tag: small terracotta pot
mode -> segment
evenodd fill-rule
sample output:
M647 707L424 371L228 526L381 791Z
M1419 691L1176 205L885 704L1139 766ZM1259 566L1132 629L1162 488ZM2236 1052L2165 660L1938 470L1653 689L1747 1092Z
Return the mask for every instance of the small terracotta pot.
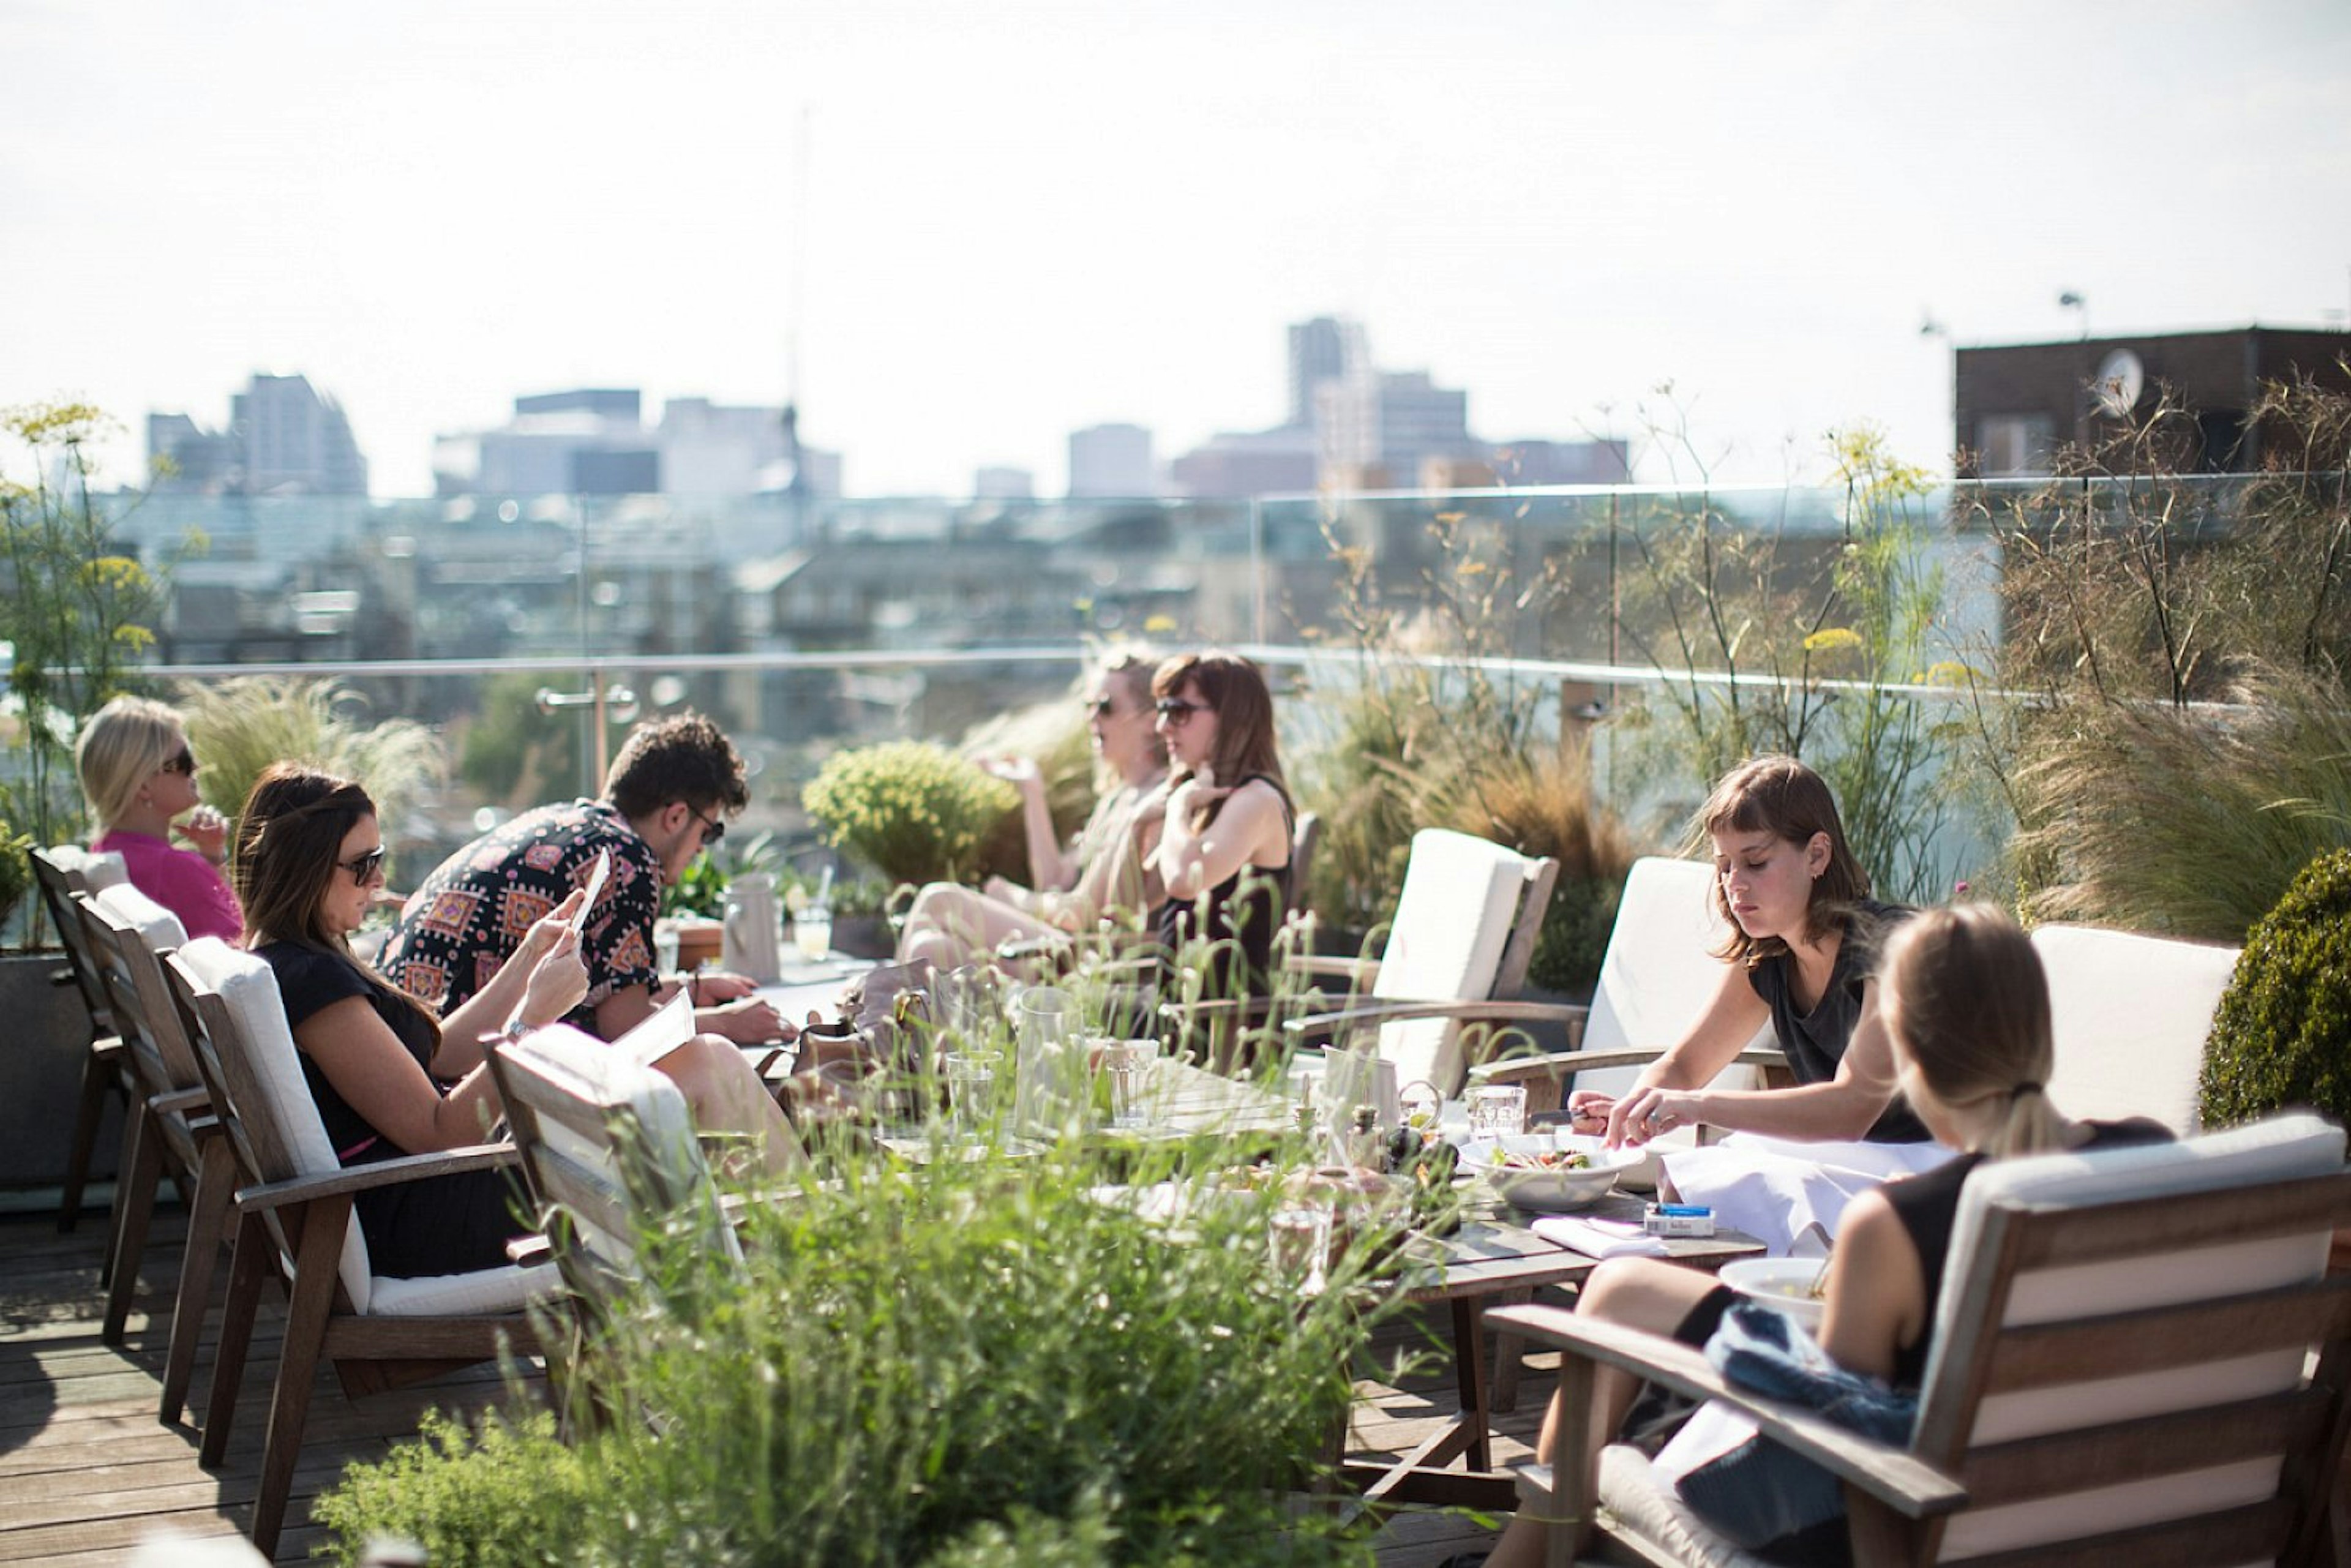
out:
M680 918L674 924L678 936L678 965L682 971L690 972L706 963L719 963L723 950L723 923L717 920L699 918Z

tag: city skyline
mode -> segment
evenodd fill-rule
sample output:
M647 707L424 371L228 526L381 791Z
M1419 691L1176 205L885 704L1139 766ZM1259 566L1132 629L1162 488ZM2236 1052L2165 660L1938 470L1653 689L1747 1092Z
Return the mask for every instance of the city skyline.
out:
M2336 109L2351 81L2351 14L2326 3L2156 4L2115 16L2001 4L1920 16L1888 5L1624 7L1504 3L1438 20L1405 5L828 6L409 5L394 13L270 3L206 17L153 0L101 9L29 0L0 16L15 89L0 108L0 198L18 235L0 299L0 403L86 395L120 420L131 465L151 409L215 423L255 370L298 370L343 407L380 495L428 493L434 436L498 423L517 394L603 384L747 405L783 400L797 255L802 436L843 455L852 493L961 492L980 467L1021 467L1059 495L1071 432L1131 422L1165 455L1286 418L1285 327L1326 314L1364 322L1380 364L1465 390L1481 437L1631 438L1643 479L1669 476L1635 410L1668 381L1718 479L1816 474L1825 429L1874 419L1906 458L1941 468L1949 447L1950 345L2231 325L2335 325L2351 296L2351 138Z

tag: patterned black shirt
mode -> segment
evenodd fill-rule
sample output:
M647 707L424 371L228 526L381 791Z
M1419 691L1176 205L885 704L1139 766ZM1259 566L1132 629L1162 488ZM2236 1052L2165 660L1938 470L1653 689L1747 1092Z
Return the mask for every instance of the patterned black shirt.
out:
M381 970L394 984L444 1013L478 991L519 946L529 926L588 881L600 849L611 853L611 874L584 929L583 956L590 982L584 1000L569 1020L593 1032L593 1009L618 989L657 982L652 932L661 899L661 866L653 850L608 803L582 800L528 811L455 852L441 864L408 900L400 925L383 953Z

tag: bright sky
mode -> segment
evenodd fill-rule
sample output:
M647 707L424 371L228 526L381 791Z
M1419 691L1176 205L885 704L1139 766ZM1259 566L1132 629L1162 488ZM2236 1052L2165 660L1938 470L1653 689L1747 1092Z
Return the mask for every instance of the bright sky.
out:
M1961 343L2071 336L2060 290L2084 293L2093 332L2339 322L2351 302L2351 13L2342 0L1638 5L1631 0L8 0L0 9L0 403L86 395L137 428L153 407L221 423L252 370L300 370L346 406L381 494L425 493L434 434L502 422L515 394L592 383L758 403L781 401L793 254L793 171L807 117L803 434L844 453L852 492L966 491L977 465L1018 464L1058 492L1070 429L1113 419L1151 425L1164 459L1217 431L1275 423L1284 409L1284 324L1327 312L1363 319L1379 362L1468 389L1471 427L1487 438L1640 433L1637 408L1670 380L1720 479L1815 472L1822 431L1869 418L1912 460L1938 464L1949 448L1949 349L1918 330L1929 312Z

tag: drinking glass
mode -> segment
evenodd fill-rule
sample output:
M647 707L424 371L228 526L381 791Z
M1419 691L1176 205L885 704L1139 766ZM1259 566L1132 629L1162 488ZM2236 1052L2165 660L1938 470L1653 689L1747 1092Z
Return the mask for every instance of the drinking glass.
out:
M1302 1293L1317 1293L1324 1288L1332 1223L1332 1210L1329 1205L1301 1203L1279 1207L1270 1218L1271 1256L1275 1268L1282 1276L1296 1282Z
M993 1121L996 1066L998 1059L993 1054L950 1052L946 1056L944 1065L955 1131L960 1135L976 1138L986 1136Z
M1135 1129L1147 1125L1146 1098L1152 1068L1159 1049L1159 1040L1150 1038L1104 1040L1102 1051L1102 1070L1109 1075L1111 1091L1111 1125L1117 1129Z
M810 904L799 911L792 918L792 938L796 950L803 960L810 963L820 962L828 956L831 947L832 920L831 910L823 905Z
M665 921L656 922L654 929L655 967L658 975L665 980L678 972L679 935L675 927Z
M1467 1098L1470 1134L1474 1138L1494 1138L1515 1135L1523 1131L1527 1093L1522 1086L1488 1086L1472 1089Z

